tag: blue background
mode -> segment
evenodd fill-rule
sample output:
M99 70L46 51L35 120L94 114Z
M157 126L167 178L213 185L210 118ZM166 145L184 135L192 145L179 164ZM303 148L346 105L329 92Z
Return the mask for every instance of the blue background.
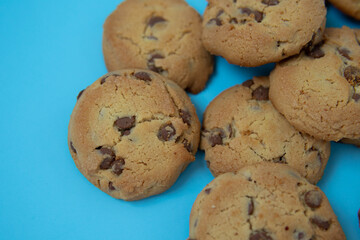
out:
M58 0L40 1L0 0L0 77L1 81L0 94L1 98L0 105L1 112L0 125L1 140L0 145L0 239L186 239L188 235L188 226L190 210L197 195L205 185L213 179L205 164L203 151L198 152L196 159L185 171L171 188L163 194L139 201L129 202L114 199L99 190L87 181L75 167L67 146L67 126L78 92L106 73L102 52L102 26L106 18L120 2L94 0L82 1ZM357 212L360 207L360 149L355 146L333 143L331 156L323 178L318 184L327 195L348 239L360 239L360 233ZM227 88L255 76L268 74L274 65L268 65L257 68L243 68L228 64L224 59L217 57L215 71L205 90L199 94L191 96L200 118L209 102L222 91ZM337 27L344 25L352 27L360 27L359 22L355 22L330 6L328 13L328 26ZM203 0L187 0L190 4L202 14L207 3Z

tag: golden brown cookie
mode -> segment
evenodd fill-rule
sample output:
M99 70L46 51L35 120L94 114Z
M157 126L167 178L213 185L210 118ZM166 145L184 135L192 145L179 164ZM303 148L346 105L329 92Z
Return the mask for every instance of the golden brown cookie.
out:
M344 13L358 20L360 20L360 1L358 0L329 0L334 6Z
M281 112L294 127L301 131L320 139L338 141L343 138L354 139L360 139L360 34L360 30L344 27L342 28L332 28L326 29L324 36L324 41L316 46L312 51L303 51L300 55L279 63L270 75L270 98L275 107Z
M173 82L154 72L146 70L131 69L112 72L102 77L80 93L69 123L68 138L69 149L77 167L88 180L103 191L116 198L127 200L136 200L160 193L168 189L175 181L188 164L195 159L195 155L199 143L200 125L195 109L186 93Z
M250 165L243 168L236 174L228 173L219 176L209 183L198 196L192 208L190 219L190 240L211 240L215 239L228 240L236 240L240 239L251 240L298 240L321 239L344 240L345 236L325 194L316 186L311 184L286 165L271 163L261 163L254 165Z
M202 135L201 142L201 149L205 150L205 158L212 173L216 176L228 172L235 172L246 165L262 162L273 162L281 164L286 164L293 168L309 181L314 184L318 182L322 176L330 154L330 143L316 139L306 134L302 134L293 127L290 124L273 106L269 100L268 96L269 88L269 82L268 77L255 77L251 80L246 81L241 85L237 85L226 90L214 99L207 108L204 114Z
M202 39L205 47L210 53L224 57L230 63L242 66L252 67L261 65L272 62L276 62L293 55L298 54L303 47L310 44L315 44L320 41L325 27L326 17L326 9L323 0L304 0L300 1L288 0L208 0L209 4L206 9L204 14Z
M107 18L104 25L103 44L103 49L105 61L108 71L112 71L132 67L152 70L174 81L181 87L188 90L193 93L199 93L204 87L209 77L213 70L213 61L211 56L202 45L201 38L201 16L183 0L126 0L118 6L116 10Z

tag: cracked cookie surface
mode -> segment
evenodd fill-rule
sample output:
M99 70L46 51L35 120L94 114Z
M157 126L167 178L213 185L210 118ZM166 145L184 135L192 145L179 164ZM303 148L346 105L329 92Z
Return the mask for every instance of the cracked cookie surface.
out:
M174 81L181 87L193 93L199 93L204 87L209 77L213 70L213 60L211 56L204 48L201 41L201 16L183 0L126 0L118 6L116 10L107 18L104 25L103 44L103 51L106 65L108 70L112 71L127 68L135 68L148 69L158 73Z
M208 0L209 4L206 9L204 15L202 39L205 47L210 53L224 57L230 63L242 66L252 67L261 65L272 62L276 62L293 55L298 54L303 47L308 44L315 44L320 41L325 27L326 17L326 9L323 0L303 0L299 1L289 0Z
M344 13L358 20L360 20L360 1L356 0L329 0L334 6Z
M76 165L82 174L92 183L103 191L116 198L127 200L136 200L160 193L168 189L176 180L189 163L194 160L200 137L200 124L195 109L186 93L173 82L152 71L135 69L110 72L96 81L80 93L69 123L68 136L69 149Z
M207 161L210 171L216 176L228 172L235 172L246 165L253 164L259 162L273 162L281 164L286 164L299 172L302 176L306 178L312 183L318 182L322 176L330 154L330 143L313 138L296 130L273 106L269 100L268 96L269 88L269 82L268 77L254 77L253 79L246 81L241 85L234 86L224 91L211 102L204 113L203 128L201 140L201 149L205 150L205 160Z
M237 174L229 173L222 174L209 183L197 197L190 214L190 240L214 240L218 239L227 240L237 239L262 240L287 240L291 239L298 240L323 239L344 240L345 236L339 223L324 193L316 186L311 184L297 173L287 166L273 163L260 163L242 168Z
M319 139L338 141L343 138L358 140L360 135L360 30L344 27L342 28L330 28L325 30L324 38L323 42L319 44L311 51L303 51L300 55L279 63L270 75L270 98L275 107L281 112L294 127Z

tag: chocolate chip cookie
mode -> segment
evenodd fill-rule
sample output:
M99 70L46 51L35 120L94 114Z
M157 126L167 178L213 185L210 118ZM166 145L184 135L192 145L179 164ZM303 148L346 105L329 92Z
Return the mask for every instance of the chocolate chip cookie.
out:
M103 191L116 198L127 200L136 200L160 193L166 190L173 184L180 174L194 158L199 143L200 133L200 124L195 109L186 93L173 82L154 72L147 70L132 69L112 72L100 78L78 95L78 100L71 116L68 132L68 142L70 151L77 167L88 180Z
M204 87L209 77L213 70L213 61L211 56L204 48L201 41L201 16L183 0L126 0L118 6L116 10L107 18L104 25L103 44L103 51L106 65L108 70L111 71L132 67L152 70L174 81L181 87L188 90L193 93L199 93Z
M360 29L341 28L332 28L326 29L323 41L311 50L306 49L300 55L279 63L270 75L270 98L275 107L281 112L294 127L301 131L320 139L337 141L343 138L354 139L360 139Z
M299 53L304 46L318 43L321 40L326 20L326 9L323 0L304 0L300 1L286 0L208 0L209 4L206 9L204 14L202 39L205 47L210 53L224 57L230 63L242 66L253 67L280 60Z
M253 240L285 240L294 239L298 240L321 239L344 240L345 236L325 194L316 186L312 185L289 167L285 165L270 163L262 163L254 165L250 165L243 168L236 174L228 173L219 176L206 186L198 196L192 208L190 218L190 239L205 240L211 239L234 240L240 239Z
M356 0L329 0L334 6L344 13L358 20L360 20L360 1Z
M251 80L245 81L242 85L238 85L230 88L223 92L212 101L204 113L203 128L201 142L201 147L205 152L205 158L212 173L216 176L228 172L235 172L245 165L261 162L272 162L288 165L298 171L302 176L306 178L312 183L318 182L322 176L330 154L330 143L316 139L306 134L302 134L293 127L290 124L273 106L269 100L268 96L269 88L269 82L268 77L255 77Z

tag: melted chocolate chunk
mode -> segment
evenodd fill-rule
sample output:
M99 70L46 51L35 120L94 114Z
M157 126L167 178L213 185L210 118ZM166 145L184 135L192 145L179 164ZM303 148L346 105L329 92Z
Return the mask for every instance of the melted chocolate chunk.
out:
M77 154L77 152L74 146L73 145L73 144L70 140L70 147L72 151L76 154Z
M166 123L168 124L164 124L159 128L158 132L158 136L157 134L159 140L163 141L167 141L171 140L174 135L176 134L176 130L172 124L173 123Z
M81 90L77 96L77 101L79 99L85 90L84 88L83 90Z
M138 72L133 75L138 79L146 82L150 82L152 80L149 74L145 72Z
M112 170L114 174L119 175L123 172L123 167L125 164L125 160L122 158L118 158L120 159L115 160L112 165Z
M315 225L319 227L322 230L326 231L330 228L331 222L329 221L323 220L317 217L312 217L314 218L310 218L310 222Z
M254 83L255 82L251 79L249 80L248 80L242 83L242 86L250 88Z
M162 22L166 22L166 21L163 17L157 16L153 16L155 17L151 17L148 22L148 26L152 27L156 24Z
M360 84L360 69L356 67L352 66L347 66L344 70L344 71L343 75L352 86L356 86Z
M254 13L255 19L257 22L261 22L263 19L263 13L258 11L256 11L252 12Z
M261 101L265 101L269 100L269 88L261 86L260 86L254 90L252 94L253 99L255 99Z
M181 119L182 117L183 122L190 126L191 124L191 116L189 112L185 110L180 109L179 112Z
M247 14L249 16L252 12L253 11L249 8L241 8L240 7L241 13Z
M113 187L113 182L109 181L109 182L108 186L110 191L116 190L115 189L114 185Z
M214 147L216 145L223 145L223 139L225 136L224 131L221 129L216 129L213 131L212 132L208 138L209 141L211 145L211 147Z
M316 208L320 207L322 200L322 196L320 192L315 190L311 190L311 191L306 192L304 196L304 200L307 206L309 206L311 208Z
M211 188L208 188L204 190L206 194L210 194L211 190Z
M184 146L188 152L192 153L192 147L190 143L189 143L187 139L183 139L182 143L183 143Z
M277 0L262 0L262 3L269 6L273 6L279 4L279 1Z
M100 169L104 170L106 169L110 169L114 161L114 158L112 157L107 157L104 159L103 160L100 165Z
M111 73L107 75L102 78L100 82L101 85L105 83L107 78L111 76L120 76L120 75L115 73Z
M254 203L252 198L250 198L250 200L248 204L248 214L249 216L253 214L254 210Z
M306 48L305 51L306 55L313 58L320 58L325 56L325 54L323 50L322 51L321 47L323 43L322 43L315 45L312 49L310 48Z
M125 117L119 118L114 122L114 126L122 133L122 136L126 135L125 136L130 134L130 130L135 126L136 117L134 116L130 116L132 117Z
M349 54L350 54L350 50L349 50L346 48L337 48L337 50L339 53L341 55L349 60L353 60L352 59Z
M112 157L115 157L115 154L113 150L109 148L103 147L99 147L101 148L97 148L100 152L102 155L108 155Z
M268 232L262 229L263 230L258 230L254 232L251 233L250 236L249 240L272 240L272 239L268 234Z
M222 21L218 18L213 18L209 20L208 23L209 24L216 24L217 26L221 26L222 25Z
M154 53L156 54L151 54L149 60L148 58L147 66L149 70L159 73L163 72L165 70L161 67L157 67L155 64L155 59L163 59L164 57L164 56L158 53Z

